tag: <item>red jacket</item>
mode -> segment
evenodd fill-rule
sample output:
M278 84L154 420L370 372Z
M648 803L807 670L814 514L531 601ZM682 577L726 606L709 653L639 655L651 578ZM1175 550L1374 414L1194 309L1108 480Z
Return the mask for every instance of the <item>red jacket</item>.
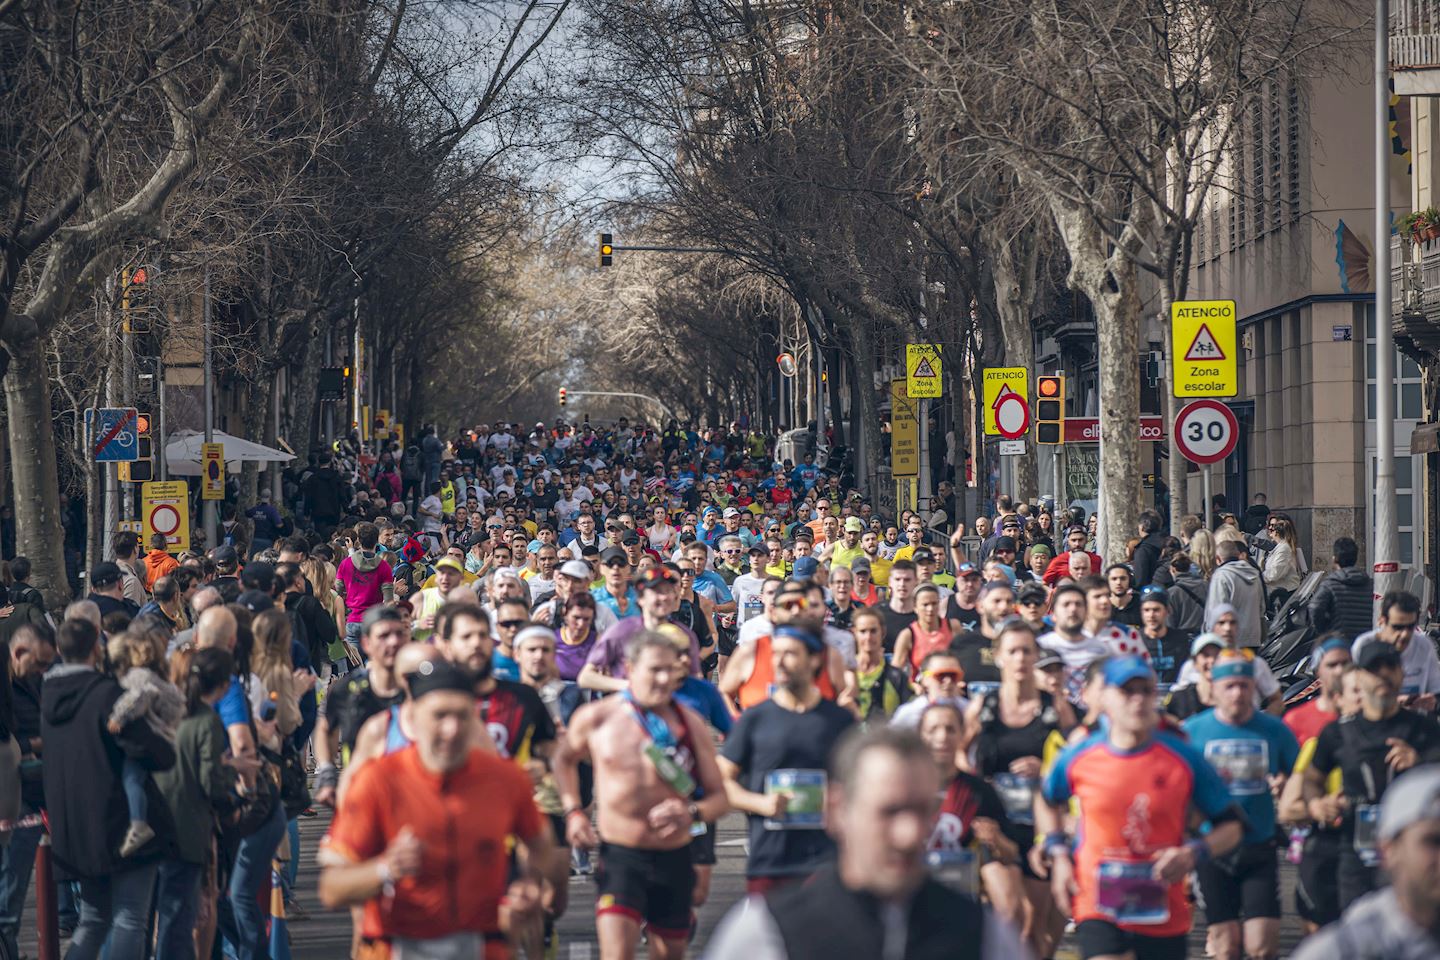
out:
M1045 584L1052 587L1057 584L1059 580L1069 575L1069 564L1070 552L1067 551L1056 556L1047 567L1042 578ZM1095 575L1103 575L1103 561L1098 554L1086 551L1091 561L1091 573Z

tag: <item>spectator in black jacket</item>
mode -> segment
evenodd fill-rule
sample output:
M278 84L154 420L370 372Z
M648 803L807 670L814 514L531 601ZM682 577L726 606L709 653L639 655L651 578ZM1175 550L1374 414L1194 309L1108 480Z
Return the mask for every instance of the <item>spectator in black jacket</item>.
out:
M1151 584L1157 571L1161 565L1162 553L1165 545L1166 535L1163 529L1163 520L1155 510L1146 510L1141 513L1139 519L1139 532L1142 538L1135 548L1133 559L1134 577L1133 585L1137 590Z
M43 675L55 660L55 635L47 623L25 623L13 633L9 645L10 678L14 719L13 733L21 754L21 818L37 815L43 807L43 789L36 764L42 751L41 728L41 695ZM18 828L12 832L9 844L0 848L0 935L10 950L9 956L20 956L17 941L36 851L44 828L37 824Z
M319 458L319 465L305 482L303 490L307 511L317 531L327 537L337 526L350 498L346 494L344 482L332 466L330 453L324 451Z
M138 615L139 606L125 598L122 585L123 572L115 562L104 561L95 565L90 574L90 593L87 599L93 601L99 609L102 618L114 612L124 612L131 620Z
M57 647L63 664L46 676L42 691L41 733L45 751L43 778L55 865L61 877L80 881L81 918L67 955L68 960L93 960L105 948L111 957L143 957L146 952L148 919L159 861L174 856L174 830L168 807L152 780L147 780L148 820L155 836L133 856L123 859L117 854L130 823L120 775L124 758L130 757L152 772L167 769L175 763L175 747L140 716L114 735L107 732L107 719L123 691L118 681L96 669L102 655L98 632L90 621L68 619L59 628Z
M1321 581L1308 607L1311 622L1317 636L1332 631L1340 632L1346 639L1351 640L1372 629L1375 622L1373 580L1358 564L1358 544L1350 537L1341 537L1335 541L1332 556L1333 570Z

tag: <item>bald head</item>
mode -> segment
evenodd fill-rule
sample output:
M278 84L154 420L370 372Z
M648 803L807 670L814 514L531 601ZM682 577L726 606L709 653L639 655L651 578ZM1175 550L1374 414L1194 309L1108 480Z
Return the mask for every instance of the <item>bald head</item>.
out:
M202 649L213 648L233 652L235 646L237 633L237 622L233 613L222 605L209 608L200 615L195 631L197 647Z
M212 607L223 605L223 597L219 590L212 586L205 586L200 589L191 597L190 604L193 612L198 615Z
M73 602L67 606L64 612L63 620L71 620L76 619L88 621L94 625L96 629L100 629L102 619L100 610L97 604L93 601L87 599Z

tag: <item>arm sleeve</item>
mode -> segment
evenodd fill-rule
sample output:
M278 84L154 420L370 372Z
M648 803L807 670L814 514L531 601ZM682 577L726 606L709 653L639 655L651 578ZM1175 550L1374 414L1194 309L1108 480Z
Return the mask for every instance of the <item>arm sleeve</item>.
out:
M230 748L223 726L216 722L203 731L197 739L198 759L197 779L201 788L212 807L222 807L224 799L234 792L236 777L234 769L223 762L222 758Z
M1078 751L1084 744L1063 751L1045 777L1042 787L1042 795L1046 802L1055 805L1063 804L1071 798L1071 785L1069 779L1069 767Z
M710 724L723 735L728 736L733 728L734 722L724 702L722 695L713 687L708 687L706 697L708 717Z

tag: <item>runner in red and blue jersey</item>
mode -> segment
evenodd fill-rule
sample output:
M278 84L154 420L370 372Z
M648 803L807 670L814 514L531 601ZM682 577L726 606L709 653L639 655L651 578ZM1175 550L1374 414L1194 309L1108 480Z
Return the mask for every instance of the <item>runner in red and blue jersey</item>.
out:
M1131 955L1137 960L1183 960L1192 916L1182 880L1198 866L1237 847L1243 837L1244 819L1222 779L1198 751L1179 738L1157 730L1156 675L1144 659L1123 656L1105 664L1102 708L1106 721L1095 735L1063 752L1045 779L1042 804L1037 804L1037 827L1046 837L1036 867L1048 859L1053 892L1062 911L1070 908L1083 958ZM1080 802L1074 845L1062 828L1066 806L1072 798ZM1191 831L1207 820L1212 828L1204 837L1191 837Z

